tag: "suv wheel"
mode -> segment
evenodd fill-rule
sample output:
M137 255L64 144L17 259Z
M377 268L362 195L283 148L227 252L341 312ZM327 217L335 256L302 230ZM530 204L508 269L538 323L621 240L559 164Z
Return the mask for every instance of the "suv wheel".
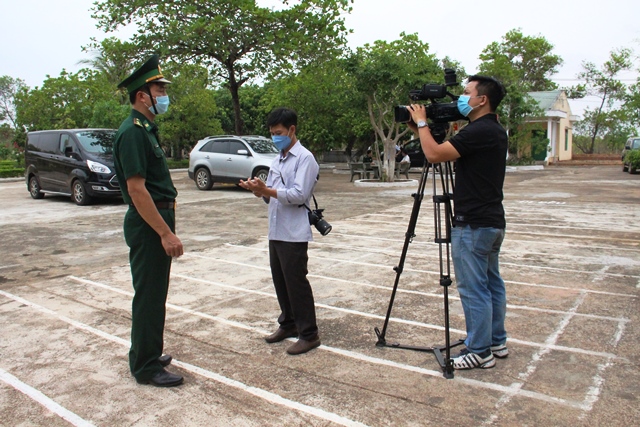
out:
M33 199L41 199L45 196L44 195L40 190L41 190L39 183L36 177L32 176L29 180L29 190L30 194Z
M203 191L210 190L213 184L209 171L206 168L202 167L197 169L195 173L195 182L198 189Z
M627 165L623 163L622 171L625 172L629 171L628 170L628 169Z
M71 197L74 202L78 205L83 206L89 204L91 199L87 192L84 184L79 180L77 179L73 181L71 189Z
M261 168L256 171L255 176L257 178L264 182L266 182L268 175L268 169L262 168Z

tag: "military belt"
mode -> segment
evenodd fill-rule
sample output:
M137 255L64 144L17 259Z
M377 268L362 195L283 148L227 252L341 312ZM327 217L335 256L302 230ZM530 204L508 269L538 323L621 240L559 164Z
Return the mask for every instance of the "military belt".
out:
M154 203L157 209L170 209L174 210L176 206L176 201L174 200L166 200L164 201L154 201ZM136 208L135 207L132 203L130 206L134 208Z

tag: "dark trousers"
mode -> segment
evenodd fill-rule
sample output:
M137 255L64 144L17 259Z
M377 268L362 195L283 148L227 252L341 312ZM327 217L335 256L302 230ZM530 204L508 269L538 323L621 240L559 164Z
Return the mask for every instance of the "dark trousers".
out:
M318 336L314 300L310 284L307 278L308 248L308 242L290 242L270 240L269 245L270 264L273 281L281 311L278 321L282 328L290 329L296 326L300 338L306 340L313 340Z
M130 248L130 265L134 291L132 310L131 346L129 354L130 369L134 377L139 380L147 380L163 369L158 360L163 351L163 337L170 270L172 258L168 256L162 246L160 237L142 218L132 206L125 215L124 226L125 241ZM171 229L175 231L175 211L162 209L160 213Z

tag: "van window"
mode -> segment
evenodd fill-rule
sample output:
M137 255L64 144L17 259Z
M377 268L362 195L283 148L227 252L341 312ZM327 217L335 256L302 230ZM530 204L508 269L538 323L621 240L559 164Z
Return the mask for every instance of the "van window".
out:
M631 148L632 149L640 149L640 138L637 138L633 140L633 144Z
M48 132L42 133L28 134L28 140L27 147L29 151L40 152L52 154L58 154L59 144L58 132Z
M76 151L70 135L66 134L62 134L60 138L60 149L59 147L60 152L64 154L67 147L71 147L72 151Z
M112 154L114 138L116 130L100 129L99 130L77 131L75 134L83 149L89 153L100 154Z

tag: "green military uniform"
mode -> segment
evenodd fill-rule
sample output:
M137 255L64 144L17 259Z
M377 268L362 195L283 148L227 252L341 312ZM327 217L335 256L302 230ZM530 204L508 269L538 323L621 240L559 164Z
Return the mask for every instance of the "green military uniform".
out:
M155 202L160 214L173 232L175 232L175 218L174 203L177 193L172 181L164 153L159 144L157 126L137 110L132 109L130 116L122 123L115 137L114 146L114 162L124 201L130 205L124 219L124 232L125 240L130 249L130 263L133 285L135 292L132 304L132 317L131 348L129 354L130 369L135 378L140 381L148 380L163 369L158 359L163 354L163 336L170 269L172 258L167 255L162 245L160 236L145 222L134 206L126 185L127 179L138 175L145 179L146 188ZM119 85L130 93L139 89L148 82L169 83L162 75L158 66L158 57L155 55Z

